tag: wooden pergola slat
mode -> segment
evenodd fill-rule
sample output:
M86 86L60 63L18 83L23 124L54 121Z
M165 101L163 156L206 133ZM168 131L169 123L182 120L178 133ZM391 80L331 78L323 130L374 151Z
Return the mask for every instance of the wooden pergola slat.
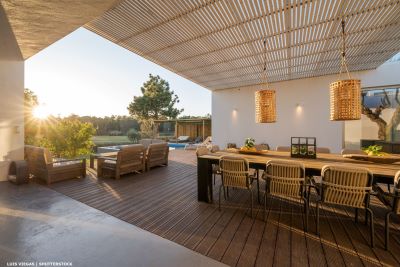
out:
M164 0L143 1L125 0L102 16L87 24L86 28L120 45L125 48L209 89L214 90L254 85L259 84L263 60L263 39L267 40L267 75L270 82L332 74L338 72L340 39L340 22L343 17L346 21L349 68L354 71L376 68L400 50L400 0L347 1L343 0L330 1L320 0L206 0L186 1Z

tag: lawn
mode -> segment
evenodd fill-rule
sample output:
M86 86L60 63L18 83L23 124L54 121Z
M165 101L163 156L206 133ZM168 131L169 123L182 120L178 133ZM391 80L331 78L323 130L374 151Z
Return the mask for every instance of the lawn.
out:
M126 144L133 143L126 137L128 136L94 136L92 139L96 146L102 146L113 145Z

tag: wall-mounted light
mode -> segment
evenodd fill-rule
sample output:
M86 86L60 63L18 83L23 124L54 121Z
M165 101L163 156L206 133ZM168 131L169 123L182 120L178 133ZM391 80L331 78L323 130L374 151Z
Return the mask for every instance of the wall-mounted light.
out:
M303 109L303 105L301 103L297 103L296 106L296 114L299 115L302 113Z

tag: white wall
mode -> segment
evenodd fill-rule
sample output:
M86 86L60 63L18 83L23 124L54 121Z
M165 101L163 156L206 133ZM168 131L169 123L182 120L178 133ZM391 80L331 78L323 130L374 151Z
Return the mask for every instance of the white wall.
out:
M11 30L1 5L0 6L0 181L6 180L6 176L8 172L9 161L16 159L23 159L24 132L23 125L23 109L24 71L24 62L14 36Z
M277 111L277 122L268 124L255 124L255 105L254 92L263 88L255 86L227 90L213 91L212 96L212 128L213 142L224 148L229 141L241 146L247 137L254 137L257 143L266 142L273 148L279 145L290 145L290 136L308 136L317 138L317 145L321 147L328 147L334 152L338 153L342 148L344 132L344 122L329 121L329 84L337 79L337 75L329 75L320 77L288 81L271 84L270 87L276 89ZM358 72L352 74L354 78L361 78L363 87L400 84L400 65L398 61L393 63L385 64L375 70ZM357 125L352 126L357 130ZM351 129L351 125L345 128Z

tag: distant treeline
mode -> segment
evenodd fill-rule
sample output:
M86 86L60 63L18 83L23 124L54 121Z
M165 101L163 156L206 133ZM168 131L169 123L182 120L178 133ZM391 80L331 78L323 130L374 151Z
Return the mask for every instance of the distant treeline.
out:
M107 117L101 118L103 117L81 116L83 117L76 116L76 118L82 122L87 122L92 123L96 131L96 136L107 136L111 135L118 136L127 135L127 133L130 129L134 129L139 131L139 125L137 121L131 117L127 116L113 116Z

